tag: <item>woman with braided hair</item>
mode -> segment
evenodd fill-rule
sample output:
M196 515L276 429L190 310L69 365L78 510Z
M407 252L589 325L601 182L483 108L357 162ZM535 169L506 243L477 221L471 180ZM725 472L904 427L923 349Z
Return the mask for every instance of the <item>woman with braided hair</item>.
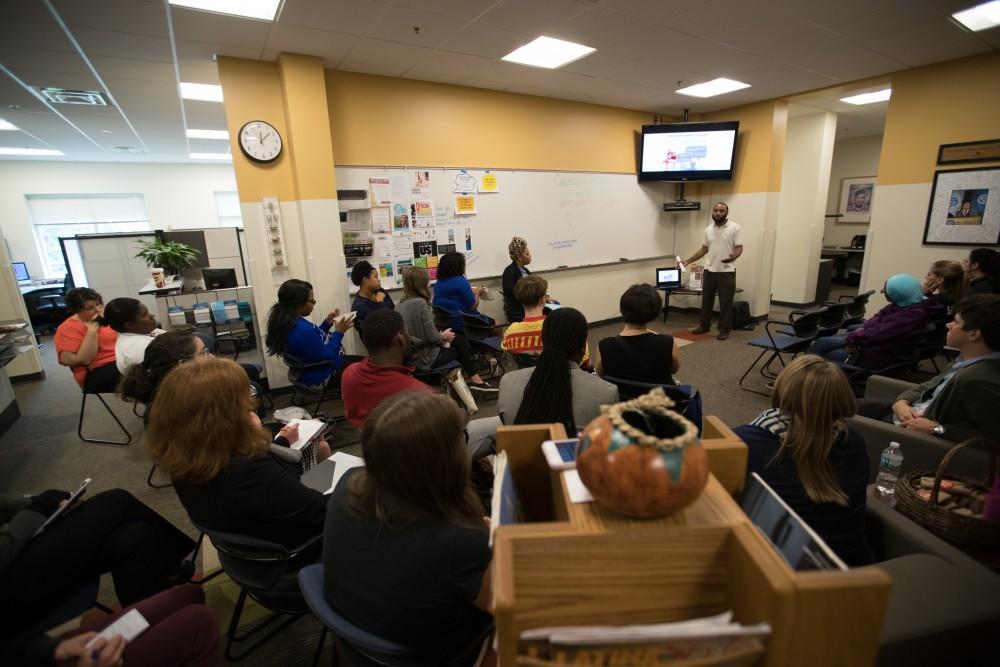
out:
M514 236L508 246L509 255L512 261L504 270L502 280L503 302L504 315L509 323L520 322L524 317L524 308L516 299L514 291L516 285L520 278L531 273L527 267L532 258L526 240L518 236Z

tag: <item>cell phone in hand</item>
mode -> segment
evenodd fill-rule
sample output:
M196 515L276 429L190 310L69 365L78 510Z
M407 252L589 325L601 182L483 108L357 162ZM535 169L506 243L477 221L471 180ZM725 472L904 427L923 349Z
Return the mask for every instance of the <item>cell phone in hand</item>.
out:
M572 439L556 440L547 440L542 443L542 450L549 465L552 470L567 470L576 468L576 450L579 439L573 437Z
M78 489L71 495L69 499L56 510L31 537L36 537L45 530L64 513L76 505L85 493L87 488L91 481L91 478L86 478Z

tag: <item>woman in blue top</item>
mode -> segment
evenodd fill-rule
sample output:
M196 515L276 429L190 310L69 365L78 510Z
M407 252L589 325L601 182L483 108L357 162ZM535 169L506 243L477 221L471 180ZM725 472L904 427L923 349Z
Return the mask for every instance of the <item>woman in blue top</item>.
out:
M305 369L298 380L303 384L317 386L324 384L338 367L342 365L341 345L344 333L351 328L353 321L348 318L337 320L339 310L331 311L319 327L307 319L314 309L316 302L312 285L306 281L291 279L284 282L278 289L278 301L270 310L267 325L266 344L269 355L281 355L286 354L303 364L326 361L330 364ZM335 330L330 334L331 326Z
M473 289L465 275L466 264L464 255L457 252L448 252L441 256L438 266L437 281L434 291L433 304L449 310L456 314L451 323L451 329L455 332L464 331L464 323L459 313L474 315L480 317L485 323L491 326L496 322L488 316L478 312L480 296L486 292L486 287Z

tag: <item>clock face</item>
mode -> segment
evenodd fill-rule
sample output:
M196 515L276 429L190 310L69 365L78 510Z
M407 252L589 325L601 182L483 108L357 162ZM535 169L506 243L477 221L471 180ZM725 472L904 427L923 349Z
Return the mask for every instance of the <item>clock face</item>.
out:
M250 121L241 128L239 135L239 143L243 152L249 159L259 162L271 162L279 156L282 150L282 140L276 129L268 123L263 121Z

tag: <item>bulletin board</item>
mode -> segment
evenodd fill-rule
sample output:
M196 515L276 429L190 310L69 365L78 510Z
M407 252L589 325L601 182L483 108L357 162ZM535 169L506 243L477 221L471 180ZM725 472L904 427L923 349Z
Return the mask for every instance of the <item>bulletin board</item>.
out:
M510 262L506 247L514 234L527 239L532 255L531 270L538 271L657 257L673 253L673 221L662 210L663 201L673 198L673 184L639 184L634 174L467 169L432 167L400 168L337 166L335 172L348 273L355 262L366 259L379 268L384 288L401 286L401 271L413 263L427 267L434 278L437 257L450 249L466 253L467 274L471 279L499 276Z

